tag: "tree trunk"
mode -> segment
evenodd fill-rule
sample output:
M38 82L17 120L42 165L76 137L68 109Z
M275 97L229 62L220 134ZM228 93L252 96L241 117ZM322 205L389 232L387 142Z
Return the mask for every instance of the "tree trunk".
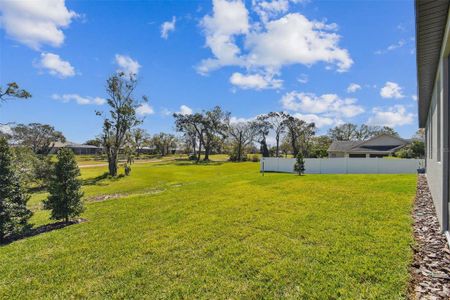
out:
M110 150L111 153L108 156L108 162L109 174L114 177L117 176L117 152L113 150L112 151Z
M204 161L208 161L209 159L210 146L210 142L209 140L205 143L204 147L205 149L205 154Z
M260 142L261 146L261 152L263 157L269 157L270 155L267 145L266 140L264 137Z
M279 157L279 141L280 137L278 135L276 138L276 157Z
M241 159L242 140L241 135L243 134L239 133L238 148L238 155L237 159L239 163L240 162L242 158Z
M69 222L69 218L67 215L65 218L65 223L68 224Z
M196 162L198 163L200 161L201 155L202 144L202 140L200 138L199 143L199 147L198 154Z

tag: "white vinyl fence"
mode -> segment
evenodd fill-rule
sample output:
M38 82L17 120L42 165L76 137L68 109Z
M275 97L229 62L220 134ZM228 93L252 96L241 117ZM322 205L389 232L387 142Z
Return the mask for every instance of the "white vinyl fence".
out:
M323 158L319 159L313 158L308 158L303 160L305 161L305 173L308 174L398 174L417 173L417 169L424 167L424 161L420 159L398 159L376 158ZM295 165L296 159L292 158L261 158L261 171L272 172L287 172L292 173Z

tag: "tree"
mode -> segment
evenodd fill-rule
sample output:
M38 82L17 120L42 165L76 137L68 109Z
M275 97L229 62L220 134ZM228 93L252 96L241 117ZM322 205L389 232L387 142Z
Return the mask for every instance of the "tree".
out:
M107 81L107 85L106 89L108 96L107 103L110 107L110 114L109 118L104 117L102 139L102 143L108 158L108 167L110 176L117 176L118 166L118 155L120 150L124 145L126 135L133 128L143 122L136 116L136 108L141 104L133 97L137 84L134 74L126 75L122 72L111 76ZM143 101L148 101L144 95ZM102 115L102 113L97 112L97 115Z
M243 160L245 149L248 146L253 142L258 130L254 123L250 122L237 122L229 124L229 136L232 142L233 146L233 152L231 156L232 160L241 161Z
M54 168L49 187L49 196L44 202L44 207L51 210L51 218L57 220L63 219L68 224L69 219L79 216L83 211L83 207L82 198L83 194L80 189L81 187L81 181L77 178L80 176L80 172L73 151L67 148L62 148L57 155L58 160Z
M288 132L288 137L290 141L294 157L297 155L300 150L304 156L308 154L308 151L311 143L311 139L315 134L315 123L308 123L293 116L287 115L285 120L285 124Z
M96 139L91 139L86 141L84 144L85 145L89 145L93 146L100 147L102 146L102 142L101 138L94 138Z
M253 122L253 126L255 127L256 131L256 135L260 144L260 150L263 157L268 157L270 156L270 152L268 148L267 141L267 137L269 134L271 129L273 128L271 124L263 114L262 116L258 116L257 120Z
M151 140L151 144L155 147L156 151L162 156L164 156L170 153L170 149L172 148L176 148L177 144L176 145L177 138L172 134L164 133L162 132L158 134L155 134Z
M419 140L414 140L408 145L399 150L395 153L395 156L402 158L424 158L425 154L425 144L423 141Z
M286 121L285 121L288 117L287 113L281 112L270 112L270 113L264 116L263 118L264 118L270 123L271 127L274 131L275 135L276 147L275 156L277 157L279 156L280 142L282 136L286 129Z
M130 139L136 152L136 156L139 157L142 149L144 147L145 143L149 141L149 136L148 132L144 129L140 128L136 128L132 130L131 131Z
M28 210L26 205L29 198L24 189L17 171L14 167L14 160L12 152L5 139L1 138L0 141L0 243L10 238L13 238L26 232L30 227L28 221L32 214L30 210Z
M294 171L298 173L298 175L302 175L304 173L305 169L303 154L300 152L299 152L296 157L296 162L294 166Z
M313 137L312 140L311 147L309 155L310 158L323 158L328 156L328 149L331 144L331 139L327 136L324 135L322 136Z
M10 82L12 83L8 83L6 89L1 88L0 86L0 102L4 102L12 98L25 99L31 98L32 96L29 92L23 89L20 89L19 85L15 82Z
M212 148L216 145L218 140L224 140L227 134L230 113L223 111L220 107L216 106L215 108L209 111L203 111L202 113L188 114L175 113L174 116L175 120L175 124L177 131L185 133L189 131L195 131L197 137L199 141L197 161L199 161L202 149L204 147L205 156L204 159L205 161L209 160L209 155Z
M13 134L13 139L17 144L28 147L32 149L34 153L39 154L45 156L52 152L56 142L65 142L66 140L63 134L52 126L46 124L34 123L27 124L29 125L20 124L12 128Z
M386 126L369 126L365 124L360 125L359 128L356 124L348 123L344 123L346 124L339 125L329 130L328 133L329 136L332 140L343 141L367 140L382 134L388 134L396 136L400 136L393 128Z

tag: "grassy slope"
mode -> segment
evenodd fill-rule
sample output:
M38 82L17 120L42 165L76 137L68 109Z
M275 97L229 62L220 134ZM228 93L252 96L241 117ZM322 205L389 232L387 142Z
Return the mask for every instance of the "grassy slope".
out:
M103 180L84 187L87 198L100 194L127 193L127 197L88 204L84 216L90 221L16 242L0 248L0 298L84 297L147 298L301 298L316 299L333 298L396 299L404 296L408 279L408 266L411 256L411 225L410 213L415 187L415 175L308 175L303 177L287 174L266 174L263 178L258 172L258 163L225 163L213 165L157 164L135 165L131 177L112 181ZM90 178L103 174L105 167L82 170L84 178ZM46 223L47 212L38 211L34 218L36 224Z

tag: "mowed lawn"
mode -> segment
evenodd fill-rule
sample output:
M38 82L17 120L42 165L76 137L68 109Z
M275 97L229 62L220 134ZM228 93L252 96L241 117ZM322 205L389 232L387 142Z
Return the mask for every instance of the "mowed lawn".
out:
M416 175L308 175L300 177L292 174L259 173L259 163L218 163L195 165L189 162L134 164L131 176L112 180L101 177L107 168L101 167L82 169L87 210L82 216L86 222L0 246L0 297L13 299L66 298L231 299L291 298L310 299L401 299L405 297L409 278L408 269L412 255L411 246L413 242L410 213L415 193ZM35 194L30 204L36 212L33 221L37 226L48 223L48 212L39 210L39 202L46 194Z

